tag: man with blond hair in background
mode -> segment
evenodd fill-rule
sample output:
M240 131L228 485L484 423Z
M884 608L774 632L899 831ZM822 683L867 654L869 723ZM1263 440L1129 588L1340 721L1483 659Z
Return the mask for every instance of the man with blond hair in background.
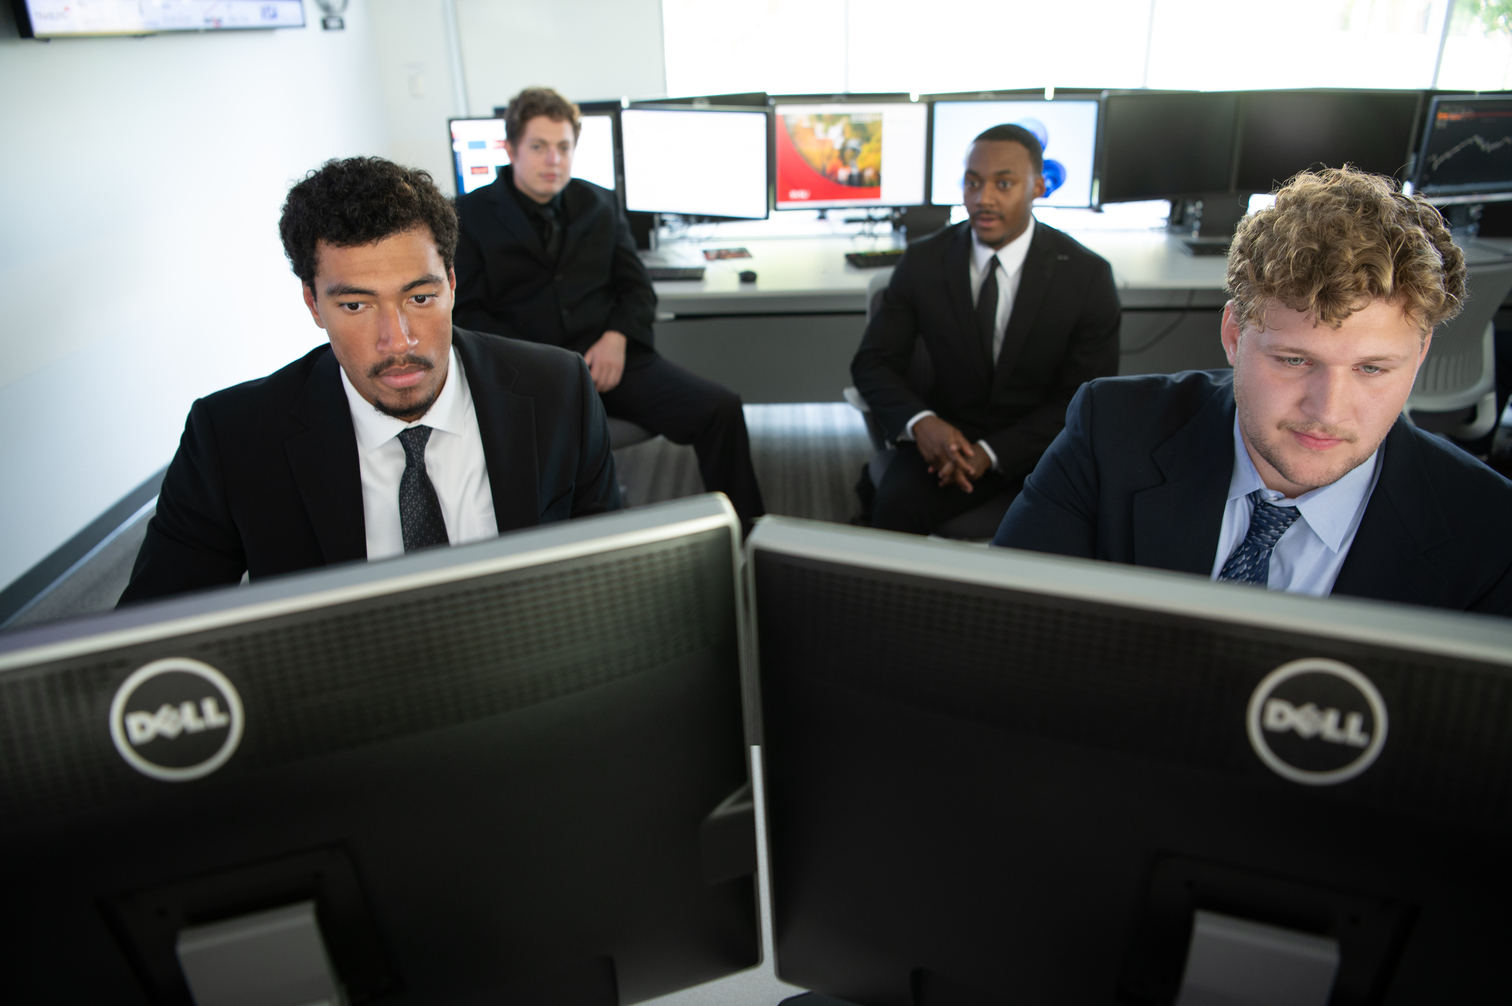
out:
M1458 448L1413 426L1400 415L1438 325L1457 315L1465 294L1465 264L1436 209L1385 179L1346 168L1298 175L1279 192L1274 205L1243 220L1230 251L1221 338L1233 370L1096 380L1082 386L1068 408L1066 427L1042 458L1006 517L993 544L1175 570L1314 596L1337 594L1509 615L1512 609L1512 484Z

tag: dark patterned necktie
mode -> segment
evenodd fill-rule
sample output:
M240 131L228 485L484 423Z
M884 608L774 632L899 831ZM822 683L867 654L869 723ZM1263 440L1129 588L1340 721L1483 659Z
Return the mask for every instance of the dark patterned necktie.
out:
M997 309L999 296L997 277L999 260L995 254L989 259L988 272L980 287L976 308L976 316L979 332L990 368L994 361L994 347Z
M542 236L543 245L547 259L550 263L555 263L560 256L561 246L561 224L557 208L549 203L540 206L539 211L544 224Z
M425 451L432 430L429 426L419 425L400 431L398 438L405 452L406 464L399 486L399 506L404 547L406 552L438 545L450 544L437 494L426 470Z
M1285 532L1300 516L1298 507L1278 507L1263 499L1263 490L1256 490L1247 496L1253 504L1249 527L1244 539L1233 551L1223 566L1218 580L1254 584L1264 586L1268 583L1270 558L1276 544Z

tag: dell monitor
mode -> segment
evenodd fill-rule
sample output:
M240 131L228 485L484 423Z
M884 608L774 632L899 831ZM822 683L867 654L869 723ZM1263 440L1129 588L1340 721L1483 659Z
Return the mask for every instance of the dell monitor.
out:
M1439 95L1432 99L1413 175L1414 192L1435 201L1495 201L1512 199L1512 96Z
M305 14L301 0L175 0L171 2L125 2L121 0L87 3L52 0L11 0L20 37L43 39L114 35L138 36L146 34L300 27L305 27Z
M1100 197L1102 203L1194 197L1229 191L1237 113L1237 95L1231 92L1147 93L1112 93L1105 100Z
M505 120L501 117L489 118L462 118L449 120L457 195L467 194L491 183L502 166L510 162L504 145L506 137ZM572 176L611 190L617 188L614 141L614 117L609 114L585 114L580 117L581 129L573 154Z
M326 994L276 1000L244 987L237 1002L312 1002L341 987L348 1003L436 1004L492 1002L605 1006L648 999L753 966L759 958L752 821L741 678L736 575L741 526L724 498L712 495L503 535L490 541L332 568L125 608L106 615L0 636L0 870L7 908L0 929L0 982L8 1002L175 1004L216 1001L204 989L287 978L293 958L324 971Z
M995 124L1018 124L1037 136L1043 148L1046 194L1036 201L1041 205L1067 207L1088 207L1094 203L1094 177L1099 101L1084 99L1002 101L932 101L931 179L930 202L938 206L959 205L963 200L962 184L966 154L975 137Z
M863 1006L941 1006L1217 1003L1499 1003L1512 997L1507 959L1512 826L1512 625L1501 619L1356 600L1291 595L1180 574L767 517L748 539L747 566L758 636L763 768L777 977Z
M775 206L779 210L849 207L909 207L925 203L925 174L928 104L903 100L890 102L777 103L774 107L774 139L776 182Z
M765 110L738 109L633 107L620 112L626 209L630 211L728 218L762 219L768 217L768 116Z
M1363 171L1402 178L1419 123L1421 95L1414 91L1265 91L1244 93L1240 100L1240 134L1234 186L1237 192L1270 192L1297 173L1319 166L1338 168L1348 163Z

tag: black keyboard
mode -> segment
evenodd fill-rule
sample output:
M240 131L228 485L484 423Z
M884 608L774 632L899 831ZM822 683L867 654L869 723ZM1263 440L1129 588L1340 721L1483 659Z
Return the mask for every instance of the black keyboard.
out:
M648 272L652 281L701 281L705 274L705 269L700 267L647 266Z
M1198 240L1183 242L1188 254L1199 257L1226 256L1229 250L1229 241L1204 241Z
M903 250L884 250L878 251L851 252L845 255L847 262L856 267L862 269L884 267L896 265L904 254Z

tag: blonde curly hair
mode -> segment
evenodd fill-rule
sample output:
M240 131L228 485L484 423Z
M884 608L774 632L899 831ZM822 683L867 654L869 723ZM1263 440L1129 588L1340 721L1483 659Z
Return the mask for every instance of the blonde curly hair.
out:
M1236 230L1227 262L1227 284L1241 328L1262 329L1266 303L1275 302L1313 317L1316 323L1338 328L1346 318L1378 299L1398 306L1426 338L1433 328L1460 313L1465 295L1464 255L1453 242L1438 210L1420 198L1402 194L1393 180L1347 167L1297 174L1278 191L1274 206L1246 216Z

